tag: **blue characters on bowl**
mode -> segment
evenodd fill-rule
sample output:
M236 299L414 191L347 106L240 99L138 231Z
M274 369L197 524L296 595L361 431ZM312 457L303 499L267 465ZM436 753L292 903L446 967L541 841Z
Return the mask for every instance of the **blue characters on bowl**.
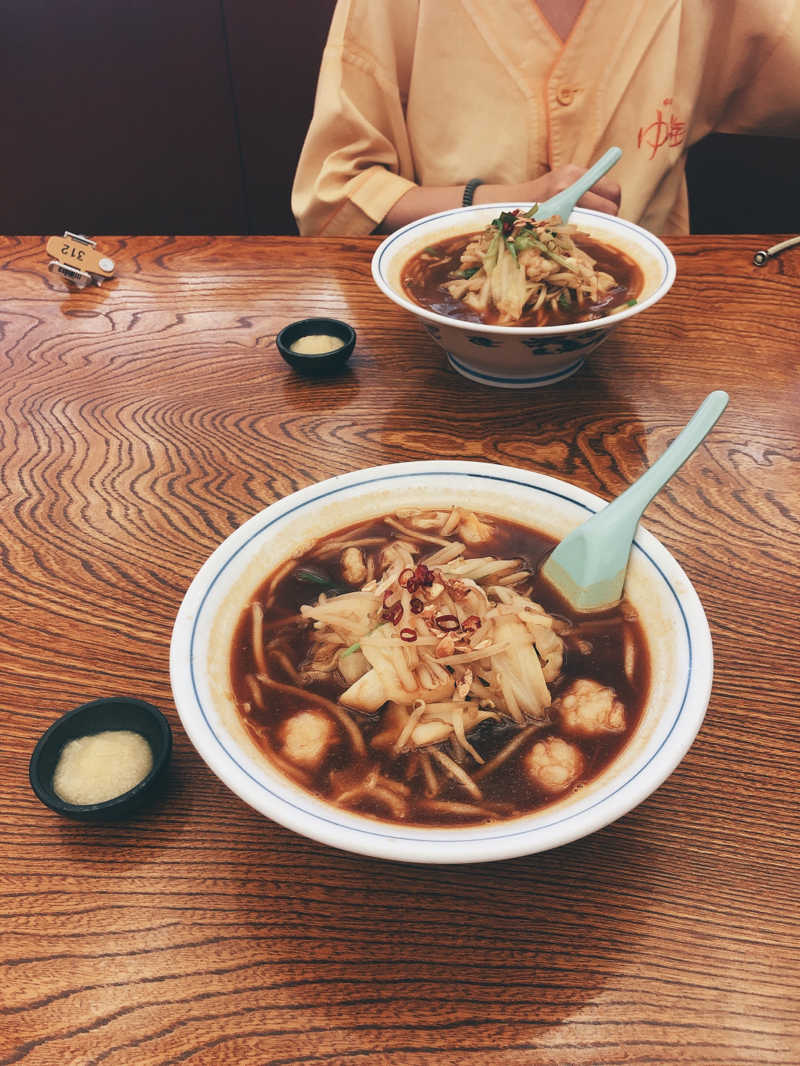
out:
M612 327L602 330L594 330L589 333L573 335L561 335L549 338L530 337L521 339L521 343L536 355L553 355L563 352L581 351L595 347L611 332Z

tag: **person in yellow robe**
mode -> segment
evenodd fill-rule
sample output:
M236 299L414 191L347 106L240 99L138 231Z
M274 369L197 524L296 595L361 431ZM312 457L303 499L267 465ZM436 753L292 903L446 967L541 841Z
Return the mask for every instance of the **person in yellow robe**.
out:
M800 0L537 0L338 0L321 66L314 112L293 183L292 206L301 234L355 235L389 231L424 215L461 205L468 182L474 203L544 200L571 182L611 145L620 145L624 154L612 173L581 201L584 206L615 212L660 234L688 232L689 212L684 170L687 148L711 131L797 135L800 122Z

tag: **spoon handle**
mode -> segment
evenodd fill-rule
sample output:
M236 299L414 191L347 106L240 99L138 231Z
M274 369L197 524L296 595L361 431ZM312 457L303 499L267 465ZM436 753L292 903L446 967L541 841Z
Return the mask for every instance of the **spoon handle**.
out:
M717 421L728 403L728 395L722 391L715 391L709 395L673 443L646 473L616 499L573 530L557 545L544 564L541 573L576 611L604 610L618 602L622 594L631 549L638 523L645 509L655 495L693 453Z
M583 195L615 165L622 156L622 149L614 145L604 153L571 188L574 195L574 204Z
M536 214L536 218L546 218L553 214L559 214L566 221L580 198L621 158L622 152L621 148L615 146L610 148L578 179L566 189L552 197L540 206Z
M708 395L689 422L658 460L632 485L599 514L613 515L621 521L628 520L633 528L648 505L657 493L691 456L713 427L727 406L729 399L727 392L717 390Z

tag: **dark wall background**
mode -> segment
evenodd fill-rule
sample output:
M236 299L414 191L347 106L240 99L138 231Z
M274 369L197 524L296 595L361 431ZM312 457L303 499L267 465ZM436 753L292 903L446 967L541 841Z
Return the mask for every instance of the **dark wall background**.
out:
M335 0L85 0L81 4L55 0L0 0L0 140L5 150L0 175L0 233L56 233L67 229L87 233L296 233L288 201L292 177L312 109L318 66Z
M692 231L698 233L800 233L800 139L712 134L689 150L687 166ZM800 73L797 87L800 94Z
M0 233L55 233L68 229L86 233L295 233L288 199L294 170L312 109L317 70L335 0L82 0L0 0L0 142L4 147L0 179ZM713 135L691 150L688 169L695 232L800 232L800 198L797 194L800 141Z

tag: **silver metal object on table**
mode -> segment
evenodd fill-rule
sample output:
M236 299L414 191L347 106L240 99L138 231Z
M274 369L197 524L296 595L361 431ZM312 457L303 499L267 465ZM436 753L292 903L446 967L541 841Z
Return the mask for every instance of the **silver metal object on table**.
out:
M753 263L758 266L762 266L770 259L789 247L800 244L800 235L781 242L765 250L760 250L755 253L753 257Z

